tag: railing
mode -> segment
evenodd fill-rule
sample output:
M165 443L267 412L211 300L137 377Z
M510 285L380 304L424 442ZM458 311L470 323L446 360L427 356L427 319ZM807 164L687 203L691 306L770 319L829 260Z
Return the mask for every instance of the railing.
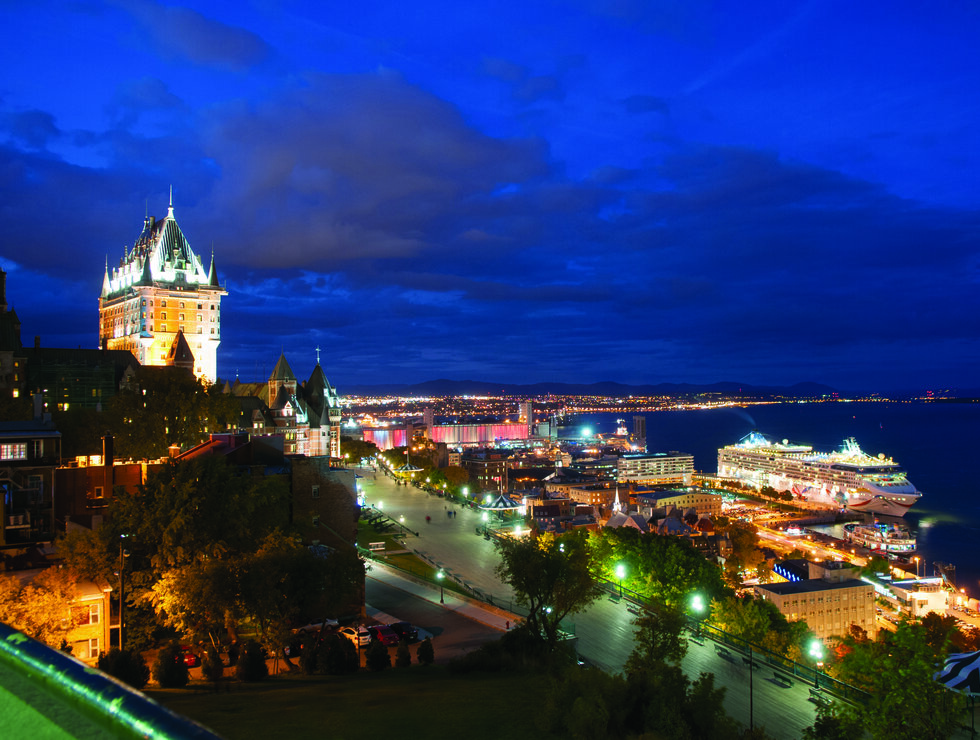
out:
M62 653L28 637L6 625L0 624L0 665L4 669L0 675L14 676L45 701L45 706L28 711L17 717L19 702L4 702L5 720L12 727L24 722L30 735L45 736L58 724L69 721L74 726L86 724L99 726L107 735L122 738L139 738L221 740L206 728L165 708L142 694ZM7 684L8 678L0 678L0 685L13 693L23 687L12 687Z

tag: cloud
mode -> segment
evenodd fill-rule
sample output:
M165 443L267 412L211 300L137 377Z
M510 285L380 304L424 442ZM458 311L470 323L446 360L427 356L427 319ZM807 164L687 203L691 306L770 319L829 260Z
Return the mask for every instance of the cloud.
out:
M7 131L8 136L15 142L32 149L39 150L45 149L51 141L60 137L62 133L54 122L54 117L48 112L37 110L29 110L21 112L13 112L4 114L3 128Z
M124 4L142 26L142 32L167 56L185 58L195 63L229 68L236 71L243 71L260 64L271 55L271 50L264 40L250 31L215 20L188 8L165 6L152 1L132 0Z

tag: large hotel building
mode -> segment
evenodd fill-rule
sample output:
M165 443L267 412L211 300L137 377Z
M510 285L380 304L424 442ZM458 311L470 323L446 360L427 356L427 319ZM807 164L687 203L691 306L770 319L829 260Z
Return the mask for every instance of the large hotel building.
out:
M228 292L218 283L213 254L208 269L192 250L175 219L172 195L166 217L160 220L148 216L144 220L143 229L134 245L111 271L107 263L99 304L100 348L129 350L141 364L151 366L184 365L192 369L195 375L212 383L217 379L216 354L220 339L220 300Z

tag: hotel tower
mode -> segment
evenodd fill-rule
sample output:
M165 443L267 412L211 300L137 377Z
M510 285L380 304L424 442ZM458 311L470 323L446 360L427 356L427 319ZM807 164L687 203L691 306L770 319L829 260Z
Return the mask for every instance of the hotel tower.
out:
M157 366L175 365L189 367L196 376L214 383L216 379L216 353L220 340L220 300L227 292L218 282L213 253L208 269L193 251L175 219L172 192L166 217L160 220L148 216L144 220L143 228L132 249L127 248L118 266L110 269L107 263L99 304L100 328L100 346L104 349L128 349L142 365Z

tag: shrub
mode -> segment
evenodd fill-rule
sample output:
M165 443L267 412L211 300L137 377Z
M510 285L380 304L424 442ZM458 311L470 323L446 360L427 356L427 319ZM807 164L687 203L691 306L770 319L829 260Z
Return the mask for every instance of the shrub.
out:
M242 681L257 681L265 679L268 675L268 667L266 663L265 652L259 643L254 640L248 640L242 648L236 666L236 677Z
M366 665L369 670L376 672L384 670L391 667L391 658L388 649L378 640L373 640L368 646L366 652Z
M98 668L106 673L138 690L142 689L150 679L150 671L142 655L134 650L121 650L117 648L112 648L106 653L100 656L98 660Z
M318 669L322 662L319 659L319 650L321 643L315 640L309 639L304 642L300 656L299 664L302 671L305 675L311 675L318 673Z
M338 635L330 635L323 641L319 655L320 659L321 671L330 675L342 675L357 672L360 667L360 661L357 649L350 640Z
M209 645L204 654L201 665L204 678L216 683L221 679L224 671L224 665L217 649L213 645Z
M409 667L411 664L411 655L408 644L405 640L402 640L397 648L395 665L399 668Z
M189 680L189 674L188 669L184 662L182 653L177 643L171 643L160 650L153 667L153 677L162 688L180 688L186 686Z
M426 638L419 646L417 650L417 662L423 665L431 665L434 661L434 651L430 638Z

